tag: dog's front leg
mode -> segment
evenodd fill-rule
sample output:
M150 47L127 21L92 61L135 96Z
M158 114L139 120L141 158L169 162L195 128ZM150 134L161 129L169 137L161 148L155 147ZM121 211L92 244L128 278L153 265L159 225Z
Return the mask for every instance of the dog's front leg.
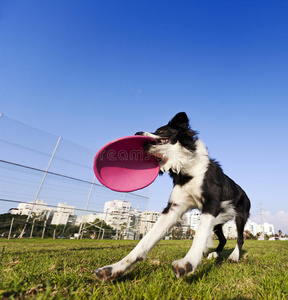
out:
M173 204L169 204L166 210L162 214L151 230L147 233L134 249L124 258L120 261L114 264L100 268L99 268L94 271L98 279L102 280L102 281L115 279L123 275L130 269L131 269L136 262L141 261L146 258L148 253L168 232L172 226L176 224L181 218L183 214L187 209L187 207L179 206L173 206Z
M186 275L188 275L194 272L201 261L204 252L209 244L214 226L215 217L209 214L202 214L200 223L197 231L194 238L192 246L189 251L184 258L173 262L172 265L173 272L176 274L177 278L180 278Z

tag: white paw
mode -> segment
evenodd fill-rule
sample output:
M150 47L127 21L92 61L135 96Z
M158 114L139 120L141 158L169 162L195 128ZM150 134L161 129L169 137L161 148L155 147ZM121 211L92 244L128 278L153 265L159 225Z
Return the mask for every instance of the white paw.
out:
M238 262L239 260L240 252L237 244L236 246L232 253L230 254L229 259L230 260L234 262Z
M237 262L238 264L239 259L239 255L237 255L234 253L232 253L229 257L228 259L234 262Z
M184 259L179 260L175 261L172 264L172 269L177 278L181 278L194 272L195 269L190 262Z
M217 252L216 251L211 253L210 253L207 258L210 260L210 259L217 258L219 256Z
M97 278L98 279L102 281L111 280L116 279L120 277L125 274L125 269L117 268L117 265L115 264L113 265L107 266L94 270L94 272Z

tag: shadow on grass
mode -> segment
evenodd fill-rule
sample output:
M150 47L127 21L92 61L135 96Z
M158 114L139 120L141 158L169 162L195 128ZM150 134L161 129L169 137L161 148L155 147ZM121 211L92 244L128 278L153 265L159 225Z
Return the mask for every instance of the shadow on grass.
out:
M223 251L222 251L217 259L217 260L220 259L218 260L228 259L231 253L233 252L234 248L234 247L232 248L224 248ZM240 261L243 256L243 255L247 253L247 251L243 249L242 248L240 255ZM205 256L206 257L211 253L216 250L212 249L210 251L209 250Z
M206 275L210 272L212 268L216 266L220 268L223 263L223 262L227 261L234 248L227 248L222 251L218 258L214 259L212 259L210 263L205 266L200 270L196 270L195 273L190 275L183 279L189 284L194 283L198 281L201 281L204 275ZM247 251L245 250L241 250L240 261L243 256ZM215 251L211 249L205 256L206 260L209 253ZM233 263L232 261L229 262ZM236 298L239 299L241 298ZM247 298L242 298L245 299Z

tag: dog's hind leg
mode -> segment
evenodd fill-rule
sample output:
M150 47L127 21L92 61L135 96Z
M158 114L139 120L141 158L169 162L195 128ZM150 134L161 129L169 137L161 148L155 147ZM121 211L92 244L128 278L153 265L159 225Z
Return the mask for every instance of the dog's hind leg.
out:
M249 216L250 206L251 206L250 201L246 195L245 195L239 203L239 205L237 209L237 214L235 218L235 220L237 231L237 235L238 235L237 239L237 243L235 248L231 254L230 254L229 258L231 261L238 262L239 260L241 250L244 243L244 236L243 238L245 224Z
M239 216L236 216L235 220L237 231L237 236L238 234L236 246L232 253L230 254L229 259L230 260L236 262L240 261L239 260L241 250L244 243L244 239L243 235L244 231L244 227L246 222L243 217L238 215Z
M102 281L115 279L123 275L130 269L134 266L134 264L145 259L148 253L168 232L172 226L179 222L183 214L187 211L188 207L184 205L173 205L173 203L169 203L169 204L153 227L143 238L133 250L124 258L120 261L114 264L100 268L99 268L94 271L98 279L102 280Z
M223 233L223 232L222 228L223 224L219 224L215 226L213 231L217 236L219 240L219 244L215 251L211 253L208 255L208 259L215 258L217 258L222 251L225 245L226 245L226 241L227 241Z

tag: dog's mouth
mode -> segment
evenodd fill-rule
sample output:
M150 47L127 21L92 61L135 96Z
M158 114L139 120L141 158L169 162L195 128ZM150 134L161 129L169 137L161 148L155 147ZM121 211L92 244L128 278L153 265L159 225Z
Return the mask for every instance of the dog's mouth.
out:
M157 144L160 145L164 145L169 143L169 139L165 138L157 138L156 141L157 139Z
M144 149L145 151L149 151L151 147L161 145L159 146L164 145L165 145L169 143L169 139L165 138L155 138L155 141L150 141L144 145Z
M159 162L159 163L163 163L168 160L166 159L165 159L161 153L161 152L158 151L157 146L160 146L165 145L169 143L169 139L167 138L157 137L156 136L154 141L149 141L148 143L143 146L144 150L154 156Z

